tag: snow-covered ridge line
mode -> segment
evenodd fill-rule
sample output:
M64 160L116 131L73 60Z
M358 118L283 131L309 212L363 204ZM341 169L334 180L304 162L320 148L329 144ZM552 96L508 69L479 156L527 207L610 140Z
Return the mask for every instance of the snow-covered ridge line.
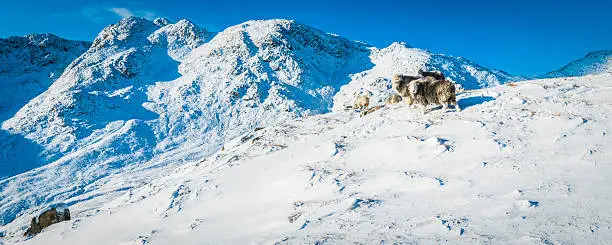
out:
M550 72L541 77L572 77L590 75L600 74L605 73L612 73L612 50L601 50L588 53L585 57L575 60L560 69L556 71Z

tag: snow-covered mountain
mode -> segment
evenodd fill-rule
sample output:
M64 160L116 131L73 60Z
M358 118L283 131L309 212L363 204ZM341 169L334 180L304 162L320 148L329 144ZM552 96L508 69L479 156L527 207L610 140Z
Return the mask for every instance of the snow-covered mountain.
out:
M46 90L62 73L65 68L86 50L90 43L81 41L74 41L63 39L51 34L33 34L21 37L11 37L0 40L0 123L12 116L29 101ZM0 129L0 179L17 174L42 164L34 153L40 151L40 146L26 139L21 135L12 134Z
M30 100L11 118L2 123L2 129L28 143L28 147L12 147L27 152L32 159L13 158L4 166L19 165L20 172L32 170L0 181L0 221L15 240L32 215L52 203L65 202L76 210L77 223L103 210L109 210L156 196L158 192L173 191L170 203L163 204L153 213L165 217L181 210L183 195L196 195L188 184L173 190L180 181L193 181L217 171L287 147L308 135L317 135L357 119L344 107L352 103L357 94L367 92L373 95L372 105L380 104L391 91L390 78L395 72L416 76L418 69L439 70L466 89L487 88L521 79L501 71L484 68L466 59L431 53L399 43L381 49L347 39L289 20L249 21L229 28L219 33L211 33L186 20L174 23L166 19L148 20L130 17L107 27L97 36L90 48L68 65L60 77L43 93ZM361 122L354 121L345 130L360 131ZM194 171L193 180L181 176L186 171ZM467 99L461 102L469 107L476 99ZM303 164L293 165L285 160L278 160L294 167L309 167ZM208 170L196 170L203 163Z
M593 74L612 73L612 50L603 50L599 51L591 52L584 57L580 59L571 62L567 65L560 69L546 74L542 77L572 77L589 75Z

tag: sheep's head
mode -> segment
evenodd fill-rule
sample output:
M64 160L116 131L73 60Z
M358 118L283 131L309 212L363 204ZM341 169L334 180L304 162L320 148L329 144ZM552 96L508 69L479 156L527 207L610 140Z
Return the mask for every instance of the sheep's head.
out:
M417 80L410 82L408 88L409 86L409 93L414 96L420 91L418 90L422 90L423 84Z
M394 74L393 78L392 79L392 88L397 90L400 86L402 79L398 74Z

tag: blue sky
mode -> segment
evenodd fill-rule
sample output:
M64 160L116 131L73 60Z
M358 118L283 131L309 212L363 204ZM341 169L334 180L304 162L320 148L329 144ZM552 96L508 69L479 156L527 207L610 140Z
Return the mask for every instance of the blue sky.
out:
M192 1L134 1L20 0L0 0L0 37L50 32L69 39L92 40L102 28L117 21L122 17L132 15L148 18L166 17L172 20L189 19L201 26L213 31L219 31L236 24L253 19L287 18L354 40L359 40L378 47L385 47L395 41L403 41L412 46L429 50L433 52L465 57L487 67L502 69L514 74L539 74L557 69L572 60L582 57L592 50L612 49L612 0L584 0L578 1L554 0L464 1L442 0L394 1L385 0L367 1L356 0L267 1L234 1L230 0Z

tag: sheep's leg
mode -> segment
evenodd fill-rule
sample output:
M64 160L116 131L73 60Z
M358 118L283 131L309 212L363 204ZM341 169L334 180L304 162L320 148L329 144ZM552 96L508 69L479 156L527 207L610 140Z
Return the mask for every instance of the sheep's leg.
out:
M445 111L448 109L448 104L447 103L443 103L442 106L442 110Z
M421 114L423 114L424 115L426 111L426 106L425 105L421 105Z
M453 101L452 102L452 103L454 106L457 112L461 112L461 109L458 104L456 100L455 100Z
M411 99L409 99L402 97L404 98L402 98L409 107L411 109L415 108L415 105Z

